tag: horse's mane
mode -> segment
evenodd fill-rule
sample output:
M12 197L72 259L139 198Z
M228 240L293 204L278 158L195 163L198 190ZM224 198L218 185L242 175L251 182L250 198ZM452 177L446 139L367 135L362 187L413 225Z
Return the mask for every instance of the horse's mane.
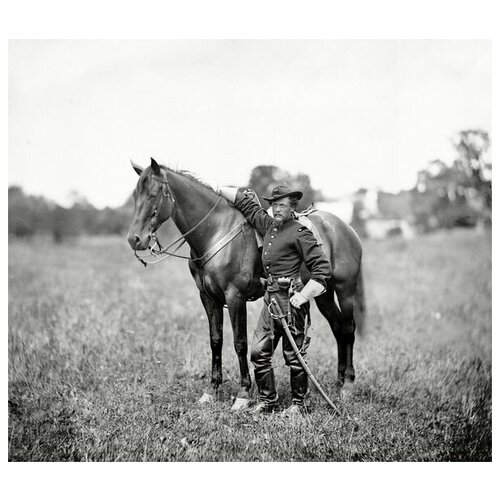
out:
M168 166L164 168L171 171L191 180L202 186L206 188L213 193L217 194L213 187L207 183L196 174L194 172L184 169L179 169Z

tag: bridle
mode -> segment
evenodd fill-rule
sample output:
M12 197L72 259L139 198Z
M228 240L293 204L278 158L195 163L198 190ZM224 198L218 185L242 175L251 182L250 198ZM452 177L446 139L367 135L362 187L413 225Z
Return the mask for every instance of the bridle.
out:
M172 213L170 217L175 213L176 207L176 202L169 184L167 176L152 175L151 178L160 183L162 187L161 194L157 207L154 211L149 224L149 240L153 243L149 247L150 255L156 259L152 261L146 261L134 251L135 256L145 267L149 264L156 264L161 262L170 256L193 261L207 260L207 256L211 251L211 249L200 257L194 258L184 256L175 253L187 242L186 237L197 229L200 225L204 223L215 210L219 204L222 198L219 194L215 203L202 219L193 227L165 248L163 248L156 234L158 219L162 205L165 199L170 198L173 205ZM179 242L179 244L172 252L168 251ZM159 255L165 255L165 257L158 260Z
M167 178L162 176L152 175L151 178L162 184L161 185L161 195L157 206L152 215L149 225L149 236L152 237L156 232L159 214L164 200L170 198L173 206L172 213L169 217L172 217L175 211L176 205L176 201L170 188Z

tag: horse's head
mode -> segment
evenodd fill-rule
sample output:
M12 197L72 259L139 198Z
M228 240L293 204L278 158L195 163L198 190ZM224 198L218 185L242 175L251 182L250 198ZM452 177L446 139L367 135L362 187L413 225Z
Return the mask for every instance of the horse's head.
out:
M132 222L130 226L127 239L133 250L143 250L147 249L153 235L156 231L172 214L175 206L175 202L167 180L167 169L163 168L151 157L151 166L144 169L133 162L131 162L134 169L140 177L133 194L134 202L134 212Z

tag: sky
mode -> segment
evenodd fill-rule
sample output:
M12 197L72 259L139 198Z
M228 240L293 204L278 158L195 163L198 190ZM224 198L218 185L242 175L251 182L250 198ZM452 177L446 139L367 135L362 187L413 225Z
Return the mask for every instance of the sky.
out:
M491 43L486 40L143 40L10 40L8 54L8 108L9 184L21 185L28 194L41 195L68 206L76 190L98 208L123 205L138 180L128 160L147 166L152 155L161 164L187 169L221 184L246 185L251 171L257 165L276 165L294 174L307 173L314 187L330 198L349 194L361 187L394 191L414 187L417 173L436 157L449 163L455 158L451 140L458 130L482 127L491 134Z

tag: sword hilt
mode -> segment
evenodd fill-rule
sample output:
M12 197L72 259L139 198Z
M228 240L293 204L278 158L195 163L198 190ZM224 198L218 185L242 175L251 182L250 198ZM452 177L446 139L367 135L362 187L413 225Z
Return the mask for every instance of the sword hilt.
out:
M283 319L286 317L283 313L279 304L274 297L272 297L268 306L268 311L273 319ZM271 309L274 304L276 311L277 314L273 313Z

